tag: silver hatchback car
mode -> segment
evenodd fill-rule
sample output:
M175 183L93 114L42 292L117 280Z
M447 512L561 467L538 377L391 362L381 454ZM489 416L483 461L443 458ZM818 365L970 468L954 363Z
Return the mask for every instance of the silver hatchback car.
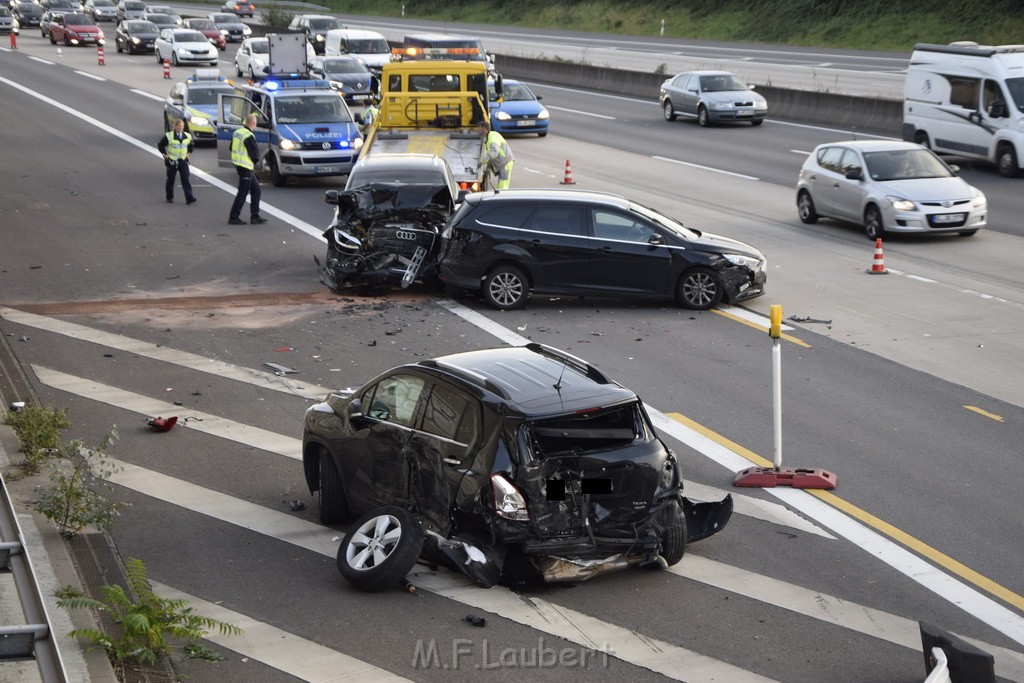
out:
M955 233L968 237L987 225L987 201L984 194L957 176L958 167L948 165L929 149L910 142L877 140L836 142L819 145L808 157L799 173L797 188L797 208L802 223L815 223L821 216L863 225L868 238L876 239L887 233Z

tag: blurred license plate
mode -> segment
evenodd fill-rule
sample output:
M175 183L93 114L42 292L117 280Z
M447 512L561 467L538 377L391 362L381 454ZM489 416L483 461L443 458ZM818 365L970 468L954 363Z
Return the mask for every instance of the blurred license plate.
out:
M516 125L521 127L524 126L529 126L533 125L533 121L529 120L520 120L518 121L517 121Z
M935 224L942 224L963 222L967 216L962 213L956 213L954 214L946 214L936 215L932 217L932 222Z
M753 111L751 110L739 110L737 114L737 116L742 117L752 117L753 115Z
M362 101L368 99L369 96L365 94L355 94L357 95L352 95L352 100L357 101Z
M320 174L332 173L336 173L340 172L340 166L320 166L315 168L315 173Z

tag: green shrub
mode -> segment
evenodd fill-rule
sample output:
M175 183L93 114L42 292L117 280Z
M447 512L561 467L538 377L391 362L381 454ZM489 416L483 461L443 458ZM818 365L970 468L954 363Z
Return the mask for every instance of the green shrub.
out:
M164 599L155 594L148 580L146 569L141 560L129 559L126 563L129 592L119 585L105 585L100 588L101 600L85 597L74 597L58 601L58 606L72 609L91 608L107 614L115 626L115 633L107 633L97 628L82 628L69 632L68 637L82 640L104 649L117 673L123 674L125 666L136 663L153 665L159 656L170 653L171 645L169 639L181 640L193 655L206 653L206 648L196 648L196 642L214 629L225 635L236 635L242 633L242 629L230 624L196 614L186 601Z
M287 28L295 15L294 11L270 3L261 13L262 22L269 27Z
M27 466L34 471L38 469L49 453L60 445L62 432L71 427L65 410L38 406L29 406L20 410L7 412L4 422L12 427L19 439L21 449L25 456Z
M111 502L104 495L114 490L106 480L121 468L114 467L104 456L108 447L118 436L115 428L101 442L96 448L88 449L81 440L60 443L51 453L47 463L50 470L49 478L52 485L44 488L35 506L36 510L55 523L62 535L71 537L89 525L102 530L109 526L127 503Z

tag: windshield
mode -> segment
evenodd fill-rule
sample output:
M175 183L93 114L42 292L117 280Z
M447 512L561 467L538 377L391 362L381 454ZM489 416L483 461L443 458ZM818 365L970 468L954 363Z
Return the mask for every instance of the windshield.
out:
M648 220L676 234L684 239L692 239L698 235L695 231L687 227L682 223L646 207L631 202L629 206L630 211L634 212L642 216Z
M189 104L194 105L217 105L217 97L219 93L228 94L232 93L233 89L229 87L193 87L189 89Z
M69 0L51 0L48 6L52 9L57 8L73 8L76 6Z
M341 21L337 19L313 19L308 22L310 28L316 31L324 31L332 29L339 29L344 28Z
M181 43L199 42L206 43L208 42L205 36L197 31L179 31L174 34L174 41Z
M65 22L69 25L96 25L92 18L84 14L70 13L65 15Z
M145 9L144 3L140 2L126 2L124 5L125 10L129 10L140 11Z
M42 14L42 8L37 5L30 3L22 3L17 6L18 14Z
M347 40L347 51L356 54L376 54L389 53L390 49L385 41L378 39L365 39L361 40Z
M113 7L114 3L110 0L94 0L93 5L95 7Z
M148 13L144 15L145 19L159 25L176 26L177 22L171 16L157 13Z
M151 22L145 21L134 21L127 24L129 30L136 32L143 32L158 33L159 31L158 27Z
M702 92L716 92L739 91L744 91L749 89L748 85L730 73L710 76L700 76L700 86Z
M353 59L332 59L324 61L324 72L335 74L352 73L362 73L366 72L365 67L357 61Z
M264 39L265 40L255 40L250 43L251 52L259 54L269 54L269 41Z
M218 23L231 24L241 23L234 15L230 14L215 14L212 18L212 20Z
M1019 111L1024 112L1024 77L1020 77L1016 78L1008 78L1006 81L1006 85L1014 104Z
M189 26L194 29L201 30L216 30L216 26L212 20L204 19L189 19Z
M276 115L278 123L284 124L309 123L344 123L352 121L350 113L344 105L343 100L336 95L312 96L280 97L276 102Z
M529 101L535 99L534 95L523 84L511 84L507 82L503 84L503 99L506 101ZM495 90L494 83L489 83L489 95L492 102L498 98Z
M952 177L953 175L946 165L930 151L923 149L899 150L865 153L864 156L868 174L873 180L881 181Z

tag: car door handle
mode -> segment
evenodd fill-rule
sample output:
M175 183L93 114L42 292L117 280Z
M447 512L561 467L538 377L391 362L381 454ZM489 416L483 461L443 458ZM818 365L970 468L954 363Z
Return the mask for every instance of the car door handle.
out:
M840 184L838 182L834 182L833 185L834 188L840 188Z
M462 464L460 460L452 458L444 458L443 461L447 464L451 465L458 466Z

